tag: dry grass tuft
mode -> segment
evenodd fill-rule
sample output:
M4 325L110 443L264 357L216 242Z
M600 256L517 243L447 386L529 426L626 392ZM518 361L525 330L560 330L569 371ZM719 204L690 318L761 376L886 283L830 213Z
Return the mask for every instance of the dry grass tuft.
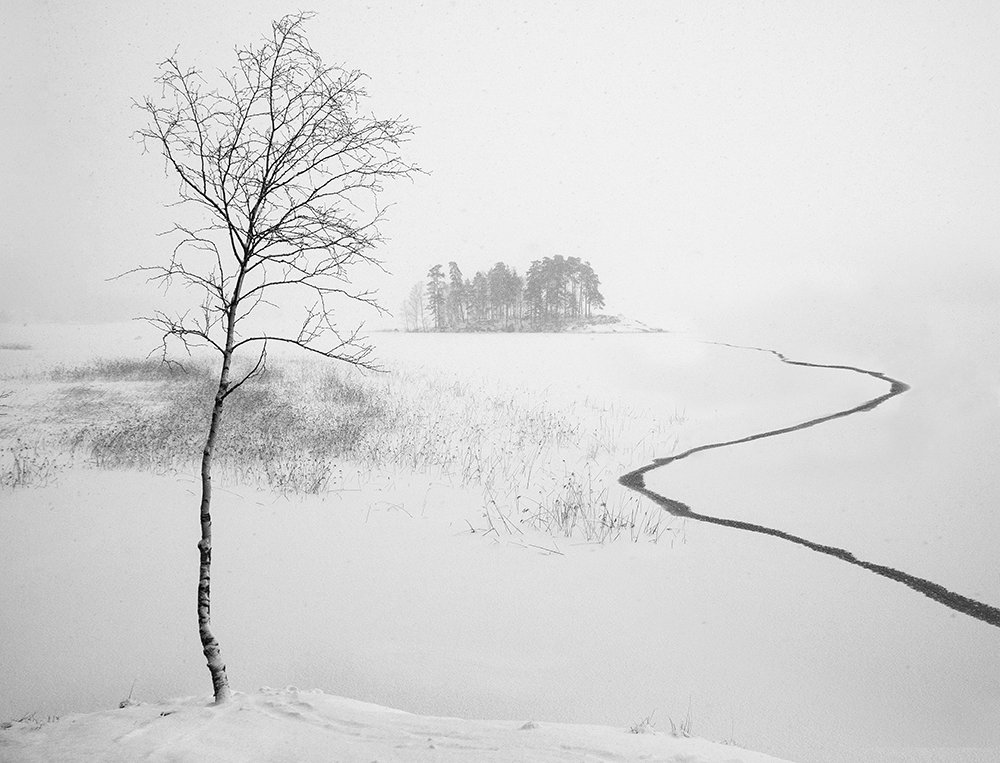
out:
M55 481L59 472L66 468L70 462L68 456L38 443L31 444L18 439L0 450L0 487L14 489L48 485Z

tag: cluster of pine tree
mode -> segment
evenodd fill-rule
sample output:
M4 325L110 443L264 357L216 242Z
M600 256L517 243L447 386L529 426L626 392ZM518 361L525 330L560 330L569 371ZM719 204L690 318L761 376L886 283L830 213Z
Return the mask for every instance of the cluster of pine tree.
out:
M464 277L456 261L449 262L447 274L441 264L434 265L427 274L427 282L415 284L404 304L403 314L407 330L509 331L562 329L569 325L598 321L593 311L604 307L604 298L599 289L600 281L590 264L575 257L555 256L533 261L524 276L503 262L498 262L487 272L478 271L471 280Z

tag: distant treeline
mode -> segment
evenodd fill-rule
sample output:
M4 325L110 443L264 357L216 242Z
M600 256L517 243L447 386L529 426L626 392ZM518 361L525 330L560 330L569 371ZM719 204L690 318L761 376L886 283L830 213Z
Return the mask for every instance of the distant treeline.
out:
M426 283L419 282L413 286L404 304L403 315L406 329L413 331L447 330L458 331L491 331L556 330L583 323L607 322L611 319L593 313L604 307L604 298L599 289L600 281L590 264L575 257L557 255L532 262L524 276L503 262L498 262L487 272L478 271L471 280L464 277L456 261L448 262L447 274L441 264L435 265L428 271Z

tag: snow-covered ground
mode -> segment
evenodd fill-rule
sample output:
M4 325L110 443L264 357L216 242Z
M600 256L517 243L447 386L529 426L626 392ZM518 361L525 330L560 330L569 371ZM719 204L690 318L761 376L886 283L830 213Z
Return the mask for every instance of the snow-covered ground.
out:
M213 621L236 689L293 684L429 716L404 715L316 693L247 693L233 709L205 709L205 698L171 704L169 697L205 694L208 682L194 627L198 487L190 474L92 470L78 465L61 472L52 484L0 492L0 643L0 717L10 719L102 710L94 717L12 727L0 754L50 759L64 745L129 735L121 759L168 748L181 756L207 745L249 745L271 759L299 759L321 749L342 750L344 759L459 758L458 734L480 760L499 747L498 759L582 759L588 749L626 758L693 755L692 760L757 760L743 746L798 760L995 760L1000 700L996 679L997 629L960 617L900 586L782 543L689 523L674 524L658 540L598 545L537 532L485 533L482 489L429 472L358 473L356 482L324 495L290 496L224 479L216 496ZM389 367L477 384L500 383L584 416L622 409L662 418L681 448L798 421L856 403L879 392L877 382L835 372L787 367L765 353L706 346L672 334L457 336L383 334L375 340ZM833 491L860 502L855 490L824 472L823 495L808 492L825 452L823 426L773 452L753 469L738 466L757 446L730 450L713 470L710 456L681 464L657 489L725 516L769 510L796 522L780 499L793 486L821 505ZM4 327L0 342L30 344L31 350L3 350L4 388L27 396L34 382L21 372L54 363L77 364L95 356L139 355L150 344L136 327ZM858 448L868 460L892 459L877 423L905 416L905 396L890 410L844 421L835 448ZM828 509L807 528L816 541L852 541L841 515ZM303 747L267 753L271 728L298 728ZM741 745L717 747L668 735L688 719L695 735ZM647 449L623 448L612 458L649 460L665 443L650 441ZM650 715L658 734L648 740L623 732ZM911 507L866 504L870 513L893 511L902 522ZM134 683L132 698L148 704L113 711ZM512 719L506 722L441 721L437 716ZM881 500L889 500L876 473L866 472ZM611 728L563 727L563 723L599 724ZM530 718L540 729L519 730Z
M282 691L265 688L251 694L238 693L227 706L207 706L203 700L191 699L149 705L143 704L87 715L74 715L49 724L19 723L0 739L0 757L25 761L134 760L213 761L238 763L272 761L581 761L636 760L693 763L765 763L778 758L696 739L659 734L640 724L630 730L574 724L470 720L421 716L290 686Z

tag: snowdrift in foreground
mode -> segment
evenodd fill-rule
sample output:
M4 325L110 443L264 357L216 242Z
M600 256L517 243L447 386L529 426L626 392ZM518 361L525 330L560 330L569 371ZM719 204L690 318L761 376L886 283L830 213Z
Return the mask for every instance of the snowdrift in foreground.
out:
M678 738L662 733L634 734L622 729L599 726L503 721L476 721L422 716L325 694L319 690L303 691L290 687L284 690L263 689L253 694L236 693L232 702L222 707L209 705L205 698L192 698L163 703L130 705L118 710L68 716L47 724L16 723L0 732L0 758L27 761L130 760L213 761L371 761L476 760L480 761L635 760L682 761L686 763L761 762L779 759L695 738Z

